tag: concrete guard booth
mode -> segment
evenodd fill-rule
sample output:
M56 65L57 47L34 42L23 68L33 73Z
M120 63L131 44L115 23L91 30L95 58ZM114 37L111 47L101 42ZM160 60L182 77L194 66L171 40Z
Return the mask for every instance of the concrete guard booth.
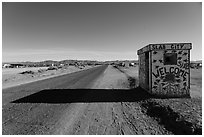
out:
M168 43L166 44L150 44L138 50L137 53L139 57L139 86L147 91L151 94L157 95L163 97L190 97L190 49L192 49L192 44L190 43Z

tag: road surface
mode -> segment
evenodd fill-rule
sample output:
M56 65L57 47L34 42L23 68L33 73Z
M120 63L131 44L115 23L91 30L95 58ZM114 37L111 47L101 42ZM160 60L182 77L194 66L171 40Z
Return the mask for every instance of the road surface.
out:
M167 130L155 120L143 114L143 111L139 103L134 102L142 97L133 94L134 90L128 90L128 86L123 85L129 85L127 76L123 74L118 70L110 66L100 66L94 68L57 77L31 83L12 88L4 89L2 95L2 134L41 134L39 135L48 134L87 134L91 135L104 134L130 134L173 134Z

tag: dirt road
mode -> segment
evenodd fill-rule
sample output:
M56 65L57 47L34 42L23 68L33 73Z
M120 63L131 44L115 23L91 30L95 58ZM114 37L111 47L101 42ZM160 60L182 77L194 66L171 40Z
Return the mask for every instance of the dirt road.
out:
M90 69L46 80L40 81L9 89L3 90L3 99L2 122L3 134L61 134L95 134L93 135L102 134L130 134L176 134L171 130L167 130L163 124L161 124L155 119L147 115L139 101L147 97L139 92L142 90L138 88L134 89L130 89L136 81L132 79L117 69L110 66L101 66L99 67Z

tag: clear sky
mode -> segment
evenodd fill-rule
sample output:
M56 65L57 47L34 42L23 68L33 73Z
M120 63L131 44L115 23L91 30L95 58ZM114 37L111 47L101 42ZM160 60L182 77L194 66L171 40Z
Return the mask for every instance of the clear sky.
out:
M24 3L21 2L17 3L2 3L2 38L3 42L2 49L2 62L15 61L36 61L51 60L77 59L104 60L114 60L139 59L135 52L139 49L151 43L180 42L190 42L194 45L191 51L191 60L198 60L202 59L202 7L201 3L140 3L137 2L133 3L69 3Z

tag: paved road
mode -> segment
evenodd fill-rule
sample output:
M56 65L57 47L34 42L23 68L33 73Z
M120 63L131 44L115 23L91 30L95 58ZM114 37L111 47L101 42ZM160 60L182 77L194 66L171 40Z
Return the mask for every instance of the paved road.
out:
M69 112L72 112L69 116L73 119L74 112L76 112L72 110L77 108L77 102L73 105L71 104L72 102L82 98L86 95L86 92L76 92L70 90L73 89L87 89L91 88L94 82L105 70L108 66L100 66L86 70L52 78L23 85L2 90L2 130L3 128L2 134L52 134L54 129L58 126L63 123L66 118L62 119L63 115ZM61 120L63 122L58 122Z

